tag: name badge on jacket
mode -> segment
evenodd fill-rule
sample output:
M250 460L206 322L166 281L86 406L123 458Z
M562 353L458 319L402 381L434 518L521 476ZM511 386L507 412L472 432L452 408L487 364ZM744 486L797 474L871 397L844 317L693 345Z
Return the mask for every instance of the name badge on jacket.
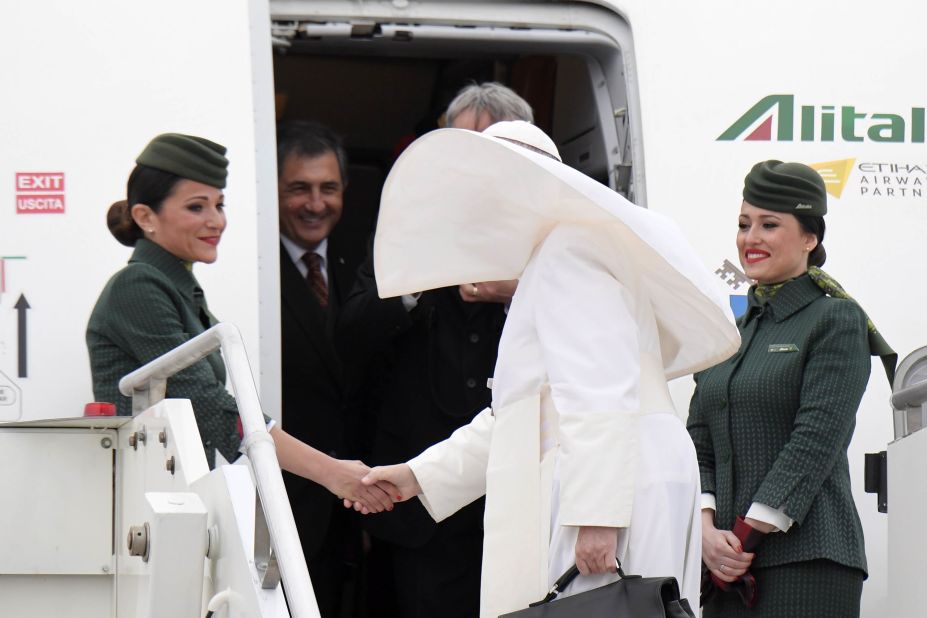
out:
M770 344L768 347L768 352L773 353L799 352L797 345L789 343L790 344Z

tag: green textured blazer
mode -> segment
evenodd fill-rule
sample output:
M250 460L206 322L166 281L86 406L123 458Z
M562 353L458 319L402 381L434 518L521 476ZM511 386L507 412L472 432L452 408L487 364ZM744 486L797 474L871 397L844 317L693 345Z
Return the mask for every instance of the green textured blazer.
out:
M214 321L208 311L202 289L184 262L154 243L141 238L137 243L128 265L113 276L105 286L92 312L86 334L95 400L116 403L118 415L132 415L131 399L118 393L118 382L122 377L206 330ZM226 371L219 351L170 378L167 384L167 398L190 398L210 467L214 465L216 449L229 461L236 459L240 441L237 431L238 410L234 399L225 388Z
M856 412L868 382L871 367L865 313L852 301L828 297L806 274L786 284L763 305L750 290L747 311L738 323L743 341L739 352L728 360L696 375L696 390L692 398L687 425L697 451L703 492L714 493L717 502L716 527L731 530L737 515L744 515L754 501L782 510L795 522L787 532L770 533L758 551L753 565L763 567L822 558L867 571L862 528L851 491L847 451L854 429Z

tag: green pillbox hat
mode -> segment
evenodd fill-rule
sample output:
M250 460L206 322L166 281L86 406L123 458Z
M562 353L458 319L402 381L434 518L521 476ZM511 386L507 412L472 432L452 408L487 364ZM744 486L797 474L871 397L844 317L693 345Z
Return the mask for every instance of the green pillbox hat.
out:
M226 184L228 161L225 156L226 147L200 137L167 132L152 139L136 160L137 164L143 165L221 189L225 188Z
M743 199L750 204L763 209L800 215L823 216L827 213L827 200L825 183L818 172L804 164L790 162L786 163L776 160L769 160L756 164L747 175L744 182Z

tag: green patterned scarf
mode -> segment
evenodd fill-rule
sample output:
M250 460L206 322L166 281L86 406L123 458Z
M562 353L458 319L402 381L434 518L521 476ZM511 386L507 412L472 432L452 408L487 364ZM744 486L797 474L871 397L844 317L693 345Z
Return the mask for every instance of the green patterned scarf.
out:
M774 284L757 284L754 289L754 297L760 304L764 304L778 292L788 281Z
M880 357L891 387L893 383L898 356L878 331L871 319L866 315L869 348L872 355ZM817 266L810 266L807 272L811 280L826 294L831 297L845 299L856 302L835 279ZM757 284L754 290L754 296L761 303L765 303L777 293L787 282L772 284Z
M879 356L883 364L890 387L893 385L898 356L877 329L873 322L865 312L868 332L868 341L871 354L875 356ZM835 298L842 298L856 302L835 279L815 265L808 268L808 276L828 295Z

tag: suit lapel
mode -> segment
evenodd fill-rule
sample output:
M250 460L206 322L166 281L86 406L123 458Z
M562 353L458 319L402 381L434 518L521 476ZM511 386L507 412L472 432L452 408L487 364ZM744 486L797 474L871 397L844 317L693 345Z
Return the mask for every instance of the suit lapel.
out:
M353 282L351 268L341 256L334 253L330 252L328 261L329 301L329 312L332 317L336 318L340 309L342 301L347 297L351 290L349 288Z
M325 367L340 384L341 378L341 366L332 341L328 324L328 312L322 309L314 295L283 247L281 247L280 262L282 310L289 312L301 329L306 340L310 342L322 359Z

